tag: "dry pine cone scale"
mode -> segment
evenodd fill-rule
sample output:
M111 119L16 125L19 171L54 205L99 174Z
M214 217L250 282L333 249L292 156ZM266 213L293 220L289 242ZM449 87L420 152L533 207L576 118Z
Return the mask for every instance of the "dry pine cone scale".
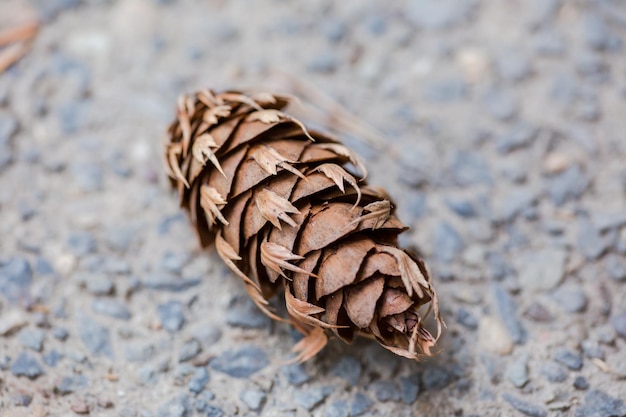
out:
M366 185L364 166L351 151L329 136L308 130L301 122L281 111L290 102L286 96L267 94L248 95L234 91L219 93L205 90L179 100L177 118L169 127L165 145L165 164L173 186L178 189L182 205L188 212L204 247L214 243L219 256L243 282L252 299L260 309L274 319L283 320L269 307L268 300L280 291L284 291L288 320L306 336L294 348L297 360L308 360L325 347L329 332L349 343L357 333L374 338L384 347L401 356L412 358L429 355L439 336L443 322L440 317L437 297L428 270L423 261L397 246L397 235L407 229L393 214L393 205L385 192ZM423 325L429 313L434 314L437 329L434 337Z

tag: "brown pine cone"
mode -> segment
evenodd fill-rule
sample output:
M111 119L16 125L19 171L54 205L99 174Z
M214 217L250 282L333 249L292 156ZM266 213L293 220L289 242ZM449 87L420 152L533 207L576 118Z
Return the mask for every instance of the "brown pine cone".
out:
M364 167L351 151L327 135L310 131L298 120L281 111L289 102L288 97L267 93L248 95L233 91L221 93L205 90L178 100L177 120L169 127L165 148L165 164L173 185L178 189L183 206L188 212L204 247L214 242L219 255L233 272L242 279L249 294L261 310L274 319L281 320L268 305L268 298L283 290L290 323L307 336L293 348L299 361L309 360L325 346L329 331L349 343L357 333L373 337L384 347L408 359L430 354L439 336L443 322L439 314L438 301L428 270L422 260L397 247L397 235L408 228L393 216L394 207L386 192L366 185ZM424 328L424 318L434 312L438 336L434 337Z

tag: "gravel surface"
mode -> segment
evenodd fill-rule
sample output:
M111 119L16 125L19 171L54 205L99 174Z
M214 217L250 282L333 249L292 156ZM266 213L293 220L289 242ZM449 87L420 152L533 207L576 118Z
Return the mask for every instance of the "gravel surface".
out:
M1 0L0 30L39 17L42 26L27 55L0 77L0 416L90 415L130 417L251 416L517 416L626 417L626 44L626 4L620 0L557 1L424 0L315 2L159 0ZM333 340L318 357L302 365L286 364L298 335L288 325L268 321L246 298L244 289L211 250L202 251L167 182L161 165L160 142L180 93L207 87L218 89L258 87L297 93L303 83L334 99L385 137L383 146L370 144L345 131L339 136L367 160L371 182L386 188L397 202L400 217L412 227L402 242L424 255L433 271L447 327L438 356L416 363L396 357L371 341L359 340L349 346ZM333 122L311 117L311 124L332 126Z

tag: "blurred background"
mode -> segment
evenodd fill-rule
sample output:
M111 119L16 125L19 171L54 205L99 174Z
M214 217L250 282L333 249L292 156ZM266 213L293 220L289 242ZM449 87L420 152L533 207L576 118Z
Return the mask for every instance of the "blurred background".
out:
M435 0L304 2L281 0L1 0L0 11L0 415L31 416L86 414L109 416L416 416L626 416L626 116L626 2L619 0ZM303 99L293 111L310 125L334 133L367 161L371 183L386 188L397 203L399 217L413 228L403 235L403 244L420 252L432 268L448 328L439 356L419 363L407 362L364 340L349 346L333 341L317 358L303 365L283 365L297 336L288 326L270 322L246 298L244 291L211 250L202 252L164 177L161 147L164 131L174 116L177 96L206 87L217 90L250 89L290 93Z

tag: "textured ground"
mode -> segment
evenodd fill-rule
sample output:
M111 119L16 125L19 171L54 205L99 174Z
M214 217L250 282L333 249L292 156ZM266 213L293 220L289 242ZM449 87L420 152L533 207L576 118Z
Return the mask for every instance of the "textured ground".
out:
M0 416L61 416L85 413L106 416L413 416L626 416L626 169L626 5L622 0L534 1L422 0L384 2L151 0L1 0L0 29L40 16L43 26L27 56L0 76ZM211 252L202 252L166 181L161 167L160 142L179 93L202 87L227 88L270 85L289 91L292 85L275 75L279 69L332 97L383 134L387 143L377 149L348 134L343 138L367 160L373 183L387 187L398 204L401 218L412 226L403 241L423 253L433 270L448 328L438 356L418 364L397 358L367 340L346 346L334 340L316 359L302 366L283 366L296 336L286 325L271 323L247 302L241 285Z

